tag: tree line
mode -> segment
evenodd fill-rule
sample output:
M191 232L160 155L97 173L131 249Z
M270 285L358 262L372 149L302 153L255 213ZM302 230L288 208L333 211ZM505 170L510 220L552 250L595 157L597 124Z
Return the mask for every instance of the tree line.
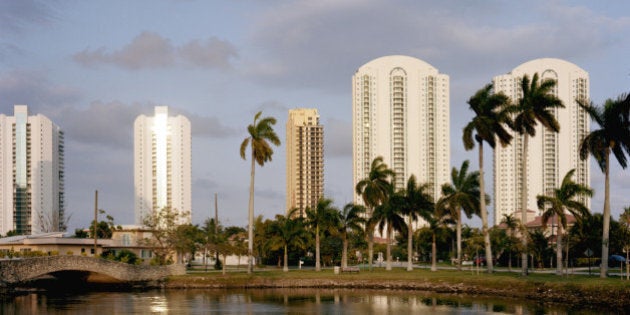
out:
M492 84L488 84L474 94L467 102L476 115L463 129L464 147L469 151L478 143L479 157L479 171L468 172L469 162L465 161L459 169L453 168L450 183L443 185L440 199L434 202L426 192L427 184L418 184L413 176L408 179L406 188L395 191L392 185L394 174L379 156L373 160L368 177L360 181L355 188L364 205L363 225L368 251L368 266L372 267L374 235L376 227L383 235L383 228L387 239L387 269L391 269L391 241L394 230L407 237L407 247L413 248L413 222L421 217L426 228L455 224L457 249L454 255L459 269L462 262L462 213L469 217L475 214L480 216L482 223L481 234L488 272L493 272L493 246L488 221L487 204L491 201L485 192L483 161L484 142L494 149L497 143L503 146L509 146L515 136L522 137L522 162L520 220L513 217L504 219L515 223L519 228L510 231L510 236L519 236L522 274L527 276L530 253L536 237L545 236L541 229L534 235L524 227L527 222L527 174L529 138L535 136L538 123L551 132L559 132L561 127L553 112L566 106L553 92L557 82L552 79L540 79L536 72L531 79L526 74L519 81L521 96L514 101L500 92L495 92ZM608 259L611 242L610 187L610 157L611 153L624 169L627 165L627 156L630 152L630 95L624 94L614 99L608 99L601 107L583 99L575 100L580 108L598 125L598 129L592 130L581 141L579 151L580 158L584 160L593 155L605 176L605 192L602 219L600 277L607 277ZM574 227L582 225L591 220L590 210L576 200L582 196L590 197L594 194L590 188L573 182L573 170L566 174L562 183L550 194L537 196L538 206L542 213L542 224L546 227L550 218L558 218L558 233L556 253L558 273L562 273L562 233L568 228L566 214L570 212L577 221ZM254 122L248 126L248 137L241 143L240 154L244 160L249 145L251 154L251 178L250 182L248 272L252 272L253 245L253 222L255 161L261 166L272 159L273 151L270 143L277 146L280 142L272 127L277 121L272 117L261 118L261 111L255 115ZM316 269L319 269L319 248L320 226L315 224ZM411 255L408 255L408 269L411 270Z

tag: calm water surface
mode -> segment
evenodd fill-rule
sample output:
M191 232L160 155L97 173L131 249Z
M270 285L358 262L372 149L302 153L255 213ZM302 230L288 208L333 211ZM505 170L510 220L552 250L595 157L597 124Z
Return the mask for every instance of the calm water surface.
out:
M457 295L438 295L429 293L367 290L326 290L300 289L266 290L161 290L118 292L40 292L0 299L0 314L406 314L601 314L616 313L610 311L573 309L565 305L538 305L534 302L505 299L494 299Z

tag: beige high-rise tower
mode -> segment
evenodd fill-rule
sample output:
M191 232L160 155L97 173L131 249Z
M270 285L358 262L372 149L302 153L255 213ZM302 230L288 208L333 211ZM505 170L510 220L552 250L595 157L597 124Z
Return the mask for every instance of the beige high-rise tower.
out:
M304 210L308 207L312 208L316 206L317 202L323 195L323 172L324 168L323 161L323 126L319 124L319 115L316 109L305 109L301 108L289 110L289 115L286 127L286 178L287 192L286 207L287 213L293 209L298 207L301 217L305 215Z

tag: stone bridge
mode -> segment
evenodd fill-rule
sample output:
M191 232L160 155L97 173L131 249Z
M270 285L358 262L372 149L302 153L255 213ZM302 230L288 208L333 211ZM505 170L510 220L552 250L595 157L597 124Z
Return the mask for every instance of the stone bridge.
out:
M0 260L0 286L8 286L31 280L47 274L55 275L71 272L78 272L86 274L94 273L110 277L121 282L148 282L163 279L171 275L179 275L187 273L184 265L151 266L145 265L134 265L98 258L68 255L66 256L61 255L59 256L52 256L5 260Z

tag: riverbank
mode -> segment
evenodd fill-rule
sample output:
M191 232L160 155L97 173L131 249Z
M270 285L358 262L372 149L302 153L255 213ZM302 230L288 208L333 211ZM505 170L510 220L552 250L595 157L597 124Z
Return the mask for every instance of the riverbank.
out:
M425 270L416 270L409 272L402 270L385 271L379 268L372 272L366 271L349 274L334 274L331 269L319 272L311 271L293 271L286 273L279 271L257 271L251 275L241 272L224 275L220 273L200 273L169 277L162 285L164 289L252 289L275 288L316 288L341 289L404 290L514 298L524 299L541 302L577 305L596 309L600 307L626 309L630 308L630 282L614 278L602 279L595 276L574 275L566 277L561 277L549 274L530 274L527 278L514 273L475 274L468 271L443 270L436 272Z

